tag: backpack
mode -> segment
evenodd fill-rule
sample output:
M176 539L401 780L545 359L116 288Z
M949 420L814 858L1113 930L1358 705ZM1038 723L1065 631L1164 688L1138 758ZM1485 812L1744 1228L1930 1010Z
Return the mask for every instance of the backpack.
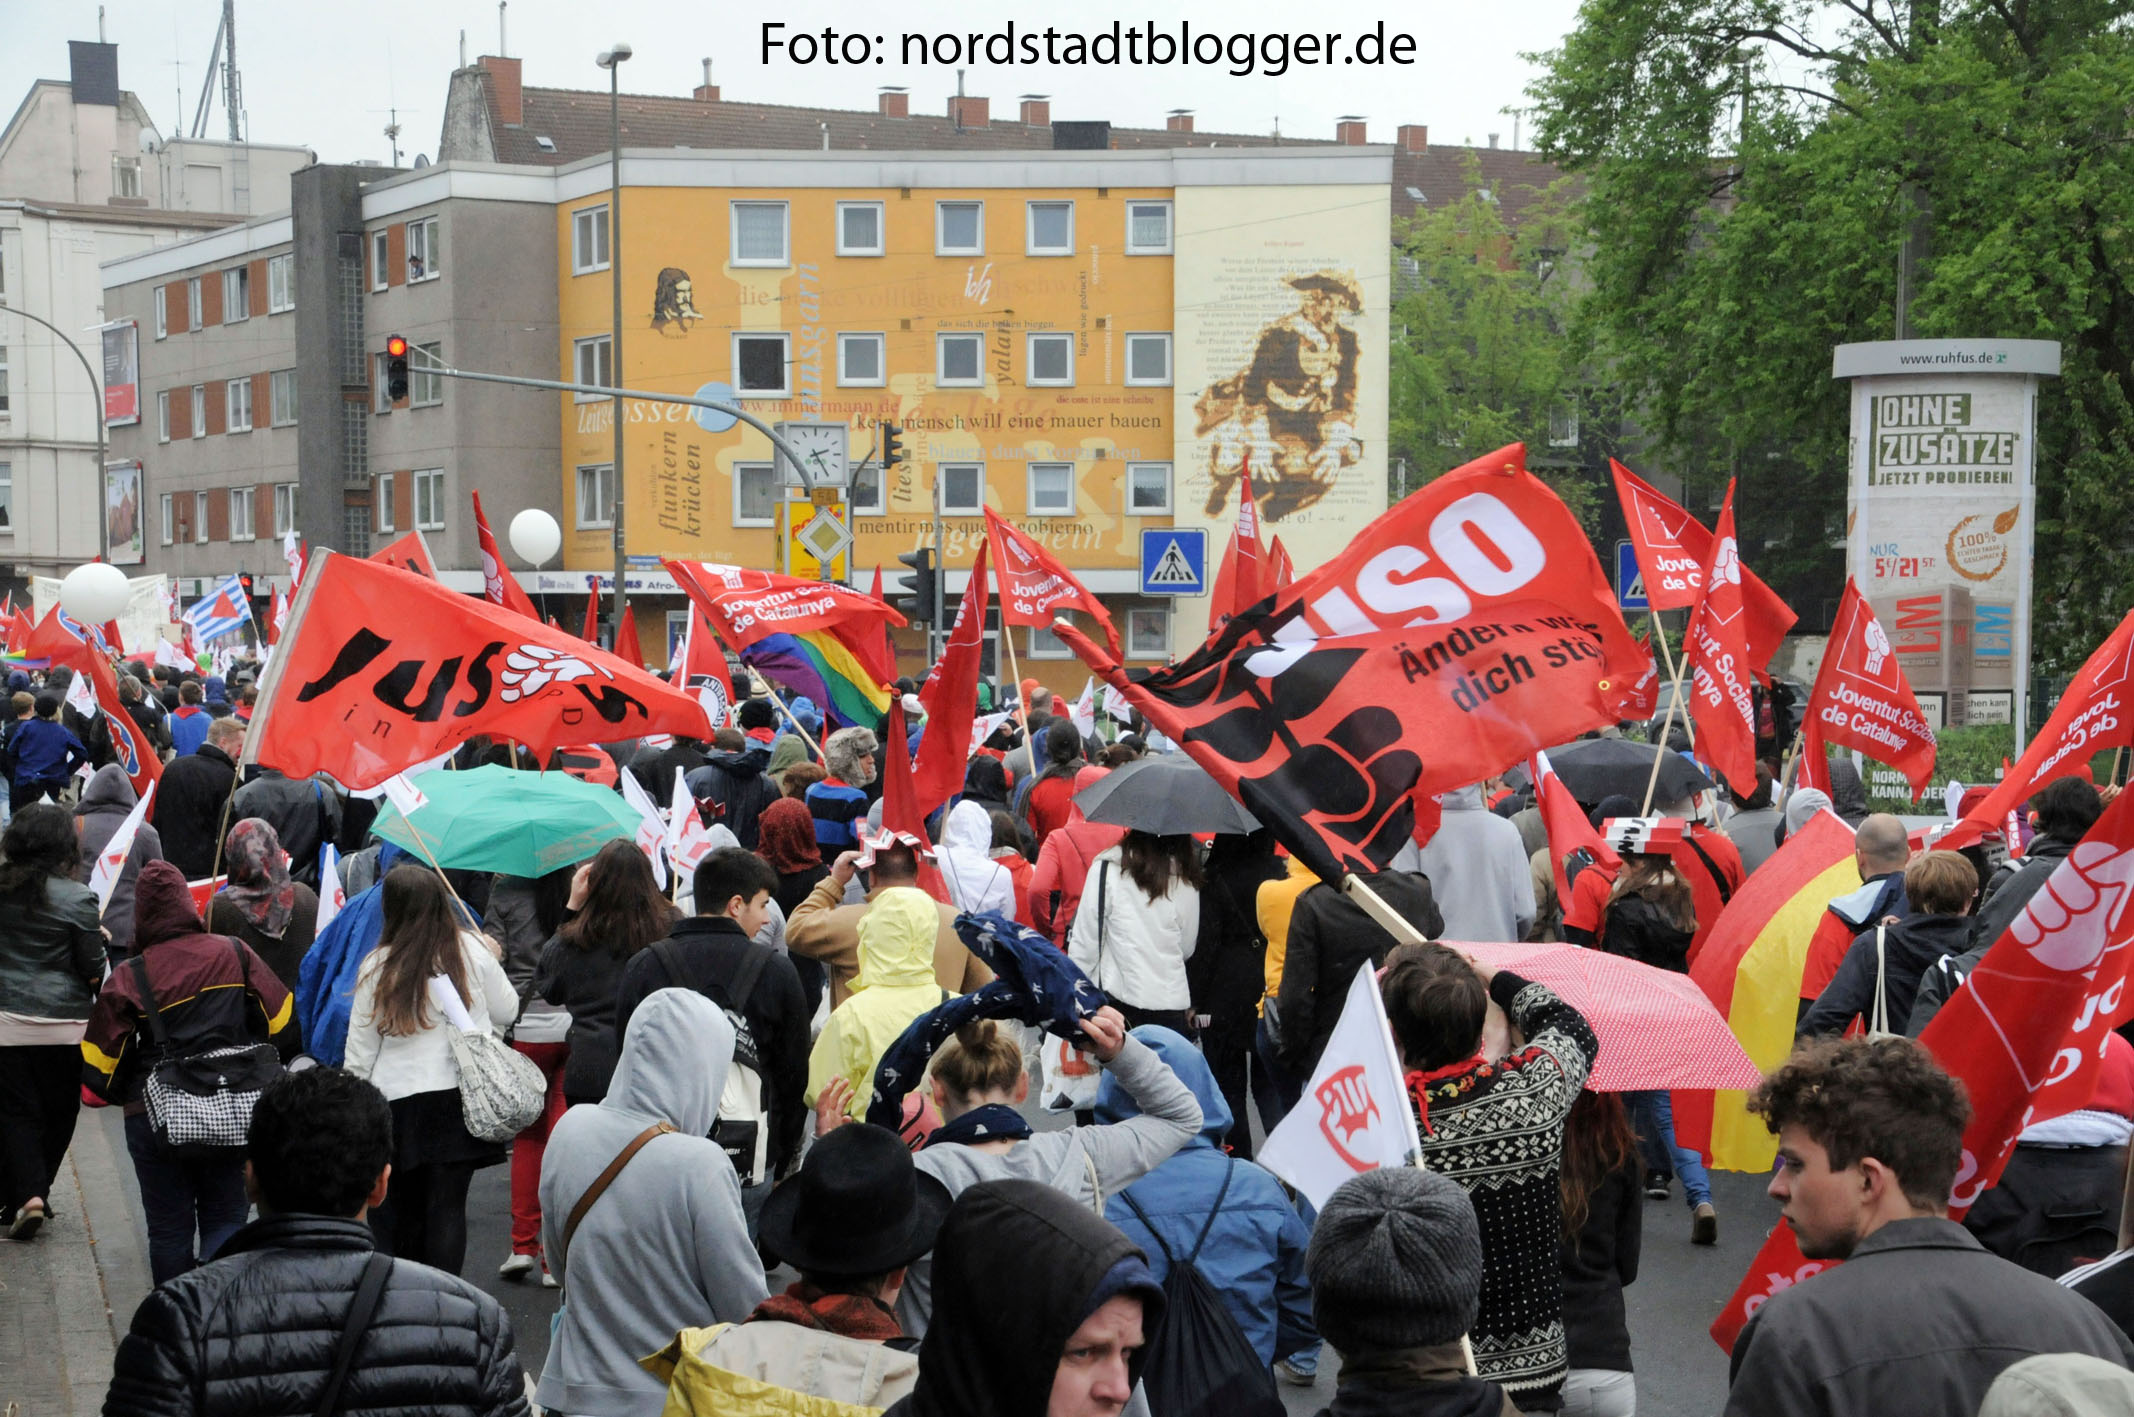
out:
M1140 1380L1151 1412L1170 1417L1220 1413L1222 1417L1281 1417L1285 1410L1275 1388L1271 1372L1223 1303L1219 1293L1194 1263L1222 1207L1237 1162L1230 1158L1218 1194L1192 1250L1182 1258L1174 1254L1141 1207L1126 1190L1118 1195L1149 1232L1167 1261L1164 1315L1148 1342Z
M743 1187L761 1184L768 1179L769 1120L760 1050L743 1008L773 953L768 947L751 944L727 992L731 1004L717 1002L735 1031L733 1059L726 1077L711 1138L725 1150ZM679 981L684 977L672 940L662 940L652 947L671 980Z

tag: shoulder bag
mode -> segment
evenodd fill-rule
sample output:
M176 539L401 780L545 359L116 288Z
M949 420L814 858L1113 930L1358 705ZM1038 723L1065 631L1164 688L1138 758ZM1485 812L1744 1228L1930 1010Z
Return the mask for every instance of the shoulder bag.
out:
M489 1029L465 1030L444 1019L442 1023L458 1075L463 1122L469 1134L478 1140L493 1143L508 1142L541 1116L546 1101L547 1079L538 1066Z
M204 1158L241 1151L246 1141L251 1115L260 1095L283 1071L278 1050L266 1042L187 1053L173 1048L150 980L145 955L136 953L130 962L157 1057L145 1075L142 1097L152 1132L164 1143L189 1157ZM246 1003L252 998L247 952L238 940L228 940L238 957Z

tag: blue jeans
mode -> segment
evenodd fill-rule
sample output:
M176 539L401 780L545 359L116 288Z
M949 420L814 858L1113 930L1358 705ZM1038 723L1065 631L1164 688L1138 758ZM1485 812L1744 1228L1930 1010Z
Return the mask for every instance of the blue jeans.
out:
M242 1154L208 1161L182 1159L156 1137L144 1113L125 1117L126 1141L138 1178L149 1241L151 1272L157 1286L211 1258L246 1221L249 1205L245 1192ZM197 1258L194 1244L196 1225L199 1239Z
M1681 1180L1688 1205L1692 1208L1712 1200L1709 1177L1698 1152L1678 1145L1675 1138L1670 1092L1662 1091L1628 1092L1623 1097L1649 1170L1673 1173Z

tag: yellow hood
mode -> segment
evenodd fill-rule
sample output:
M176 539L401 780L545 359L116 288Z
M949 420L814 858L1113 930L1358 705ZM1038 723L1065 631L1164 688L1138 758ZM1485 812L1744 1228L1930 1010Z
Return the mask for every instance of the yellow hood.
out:
M891 887L874 896L858 925L858 970L850 989L919 987L934 991L937 987L934 969L934 952L940 926L939 908L931 896L913 887Z

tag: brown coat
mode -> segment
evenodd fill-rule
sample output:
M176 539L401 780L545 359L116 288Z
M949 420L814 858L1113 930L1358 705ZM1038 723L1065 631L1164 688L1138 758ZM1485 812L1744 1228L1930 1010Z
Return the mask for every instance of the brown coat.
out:
M829 971L832 1009L845 1002L858 969L858 923L869 907L842 904L844 889L834 876L826 876L792 912L786 922L786 945L792 953L822 961ZM955 909L937 902L940 922L934 949L934 970L938 985L956 995L971 992L992 981L993 973L963 945L954 930Z

